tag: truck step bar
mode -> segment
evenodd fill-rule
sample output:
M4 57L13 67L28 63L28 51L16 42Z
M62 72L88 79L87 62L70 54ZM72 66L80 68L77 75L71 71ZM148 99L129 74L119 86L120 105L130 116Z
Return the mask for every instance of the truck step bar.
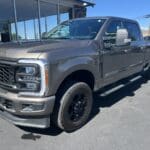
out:
M113 88L111 88L111 89L104 92L99 95L102 97L104 97L109 95L112 94L112 93L117 91L132 83L142 78L142 76L140 75L138 76L137 76L131 79L127 82L123 84L119 84L119 85Z

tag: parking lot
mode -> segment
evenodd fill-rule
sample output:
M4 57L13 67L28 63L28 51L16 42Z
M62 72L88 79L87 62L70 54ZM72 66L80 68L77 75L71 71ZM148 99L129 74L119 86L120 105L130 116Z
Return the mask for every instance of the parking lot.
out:
M63 150L149 150L150 144L150 85L150 81L146 81L143 79L139 79L139 80L116 92L104 97L100 96L95 96L95 100L94 109L91 119L83 128L73 133L69 134L58 130L53 128L46 130L42 130L23 128L16 127L1 119L0 120L0 150Z

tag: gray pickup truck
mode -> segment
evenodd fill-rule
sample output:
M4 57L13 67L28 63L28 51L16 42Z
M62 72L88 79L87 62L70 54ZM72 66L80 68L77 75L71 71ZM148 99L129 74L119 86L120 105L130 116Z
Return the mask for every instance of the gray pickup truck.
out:
M61 129L68 132L76 130L82 127L88 120L92 109L93 99L93 92L97 91L106 86L138 73L144 73L149 75L150 59L150 46L144 40L138 24L137 22L132 20L114 17L94 17L90 18L84 18L65 21L47 33L42 36L43 40L31 42L13 42L0 44L0 116L16 125L29 127L44 128L50 127L50 123L51 121Z

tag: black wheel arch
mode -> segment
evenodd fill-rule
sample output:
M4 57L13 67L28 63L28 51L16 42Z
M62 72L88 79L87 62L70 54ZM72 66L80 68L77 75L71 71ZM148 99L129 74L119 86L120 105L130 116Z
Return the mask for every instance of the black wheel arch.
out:
M92 90L94 89L95 83L95 78L92 72L91 72L87 70L77 70L79 71L75 71L73 72L67 76L65 78L61 83L58 88L57 91L56 96L59 92L61 88L62 90L63 86L67 84L67 82L73 82L71 81L76 82L83 82L87 83Z

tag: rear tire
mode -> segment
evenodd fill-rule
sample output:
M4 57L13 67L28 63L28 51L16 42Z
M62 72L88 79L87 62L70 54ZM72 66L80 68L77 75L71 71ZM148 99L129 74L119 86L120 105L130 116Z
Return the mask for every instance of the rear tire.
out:
M93 96L91 88L85 83L83 82L70 82L70 83L64 86L62 91L58 93L56 105L54 112L53 119L56 125L61 129L67 132L72 132L80 128L86 124L88 120L92 109L93 101Z

